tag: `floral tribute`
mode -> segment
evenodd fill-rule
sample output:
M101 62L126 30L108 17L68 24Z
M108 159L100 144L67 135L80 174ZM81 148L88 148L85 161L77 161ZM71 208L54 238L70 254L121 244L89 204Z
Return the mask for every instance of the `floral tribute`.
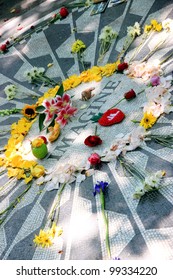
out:
M132 63L123 61L125 54L135 38L141 34L141 29L138 23L127 28L127 36L122 50L118 56L116 61L102 66L95 65L90 69L85 70L78 75L73 75L64 80L60 85L45 75L45 69L35 67L24 74L27 79L31 83L53 86L41 97L32 105L26 104L21 111L23 117L16 123L12 124L11 129L11 136L4 148L4 155L0 157L0 167L6 168L8 173L8 178L23 179L27 185L25 191L4 210L0 214L0 224L3 223L10 210L15 207L20 200L31 187L32 180L36 179L36 185L44 185L46 191L58 190L58 194L57 199L53 205L48 217L50 228L46 230L40 229L39 235L36 235L33 241L36 246L47 247L52 246L54 238L62 234L62 229L57 226L59 216L61 196L66 186L73 182L82 183L88 176L92 176L97 168L104 162L109 162L120 163L124 170L137 179L139 184L134 190L133 199L139 199L148 192L154 191L164 186L164 177L166 174L165 170L159 170L153 173L145 172L129 160L127 153L131 152L140 147L147 141L153 141L169 148L173 147L173 134L161 135L148 131L163 113L169 114L172 110L171 95L172 78L166 78L160 77L163 73L161 67L161 63L156 65L147 61L133 62ZM48 144L57 140L64 127L77 112L77 108L72 106L72 98L65 92L76 87L80 84L94 81L98 82L104 77L108 77L116 73L114 72L127 74L132 78L139 78L143 79L148 87L145 90L146 98L146 102L143 106L143 118L139 121L137 121L140 125L130 132L124 135L118 135L113 141L110 147L99 153L93 151L86 161L74 164L69 162L64 165L59 163L50 170L45 170L44 166L38 164L37 160L28 160L23 157L24 148L22 144L34 122L38 119L40 131L44 130L50 135L45 135L38 136L30 142L30 148L34 156L38 159L44 158L48 153ZM126 115L120 110L114 107L124 100L129 101L135 99L138 94L132 88L129 91L124 93L122 98L112 107L103 114L99 113L97 120L100 125L107 126L122 122ZM94 196L99 195L103 220L105 224L105 240L109 258L111 256L109 239L108 218L105 212L105 195L108 188L108 182L100 181L94 185ZM100 55L103 56L108 50L108 45L105 44L106 40L110 48L110 43L116 36L112 30L106 26L99 38L103 46ZM170 31L172 26L168 21L161 25L156 20L152 20L150 26L145 26L144 31L148 36L150 32L159 32L163 29ZM89 135L84 141L84 145L92 148L102 144L104 140L99 137L95 131L95 135ZM79 59L83 58L83 53L86 49L86 45L82 41L78 40L72 45L72 52L78 55ZM16 86L6 88L7 99L10 100L14 98L16 94ZM68 9L62 8L59 13L62 18L68 16ZM1 51L6 51L6 47L1 45ZM60 16L55 16L52 21L56 20ZM163 60L165 62L171 55Z
M54 123L59 123L59 124L62 128L67 124L69 119L77 112L77 108L72 107L71 104L72 102L70 97L68 94L64 93L63 85L61 85L56 94L54 98L44 100L42 106L38 106L36 110L40 112L39 117L39 127L41 131L44 127L48 127Z
M101 31L100 35L99 36L100 45L99 54L98 62L101 62L103 59L108 50L109 50L114 39L116 39L118 35L119 34L114 31L113 30L111 26L105 26Z

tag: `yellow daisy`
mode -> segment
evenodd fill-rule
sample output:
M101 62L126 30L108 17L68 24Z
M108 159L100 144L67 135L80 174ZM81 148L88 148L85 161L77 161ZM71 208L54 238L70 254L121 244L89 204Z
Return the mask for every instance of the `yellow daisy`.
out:
M140 125L144 127L146 129L151 128L155 123L157 119L157 117L156 117L151 113L146 113L148 112L144 113L144 115L140 123Z

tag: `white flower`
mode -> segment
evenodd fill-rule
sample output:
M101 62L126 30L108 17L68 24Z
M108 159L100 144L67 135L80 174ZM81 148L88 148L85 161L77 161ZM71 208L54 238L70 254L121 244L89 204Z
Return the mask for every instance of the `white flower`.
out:
M154 187L154 189L159 187L161 179L162 179L165 174L165 172L161 170L159 171L158 171L155 173L146 177L144 183L144 189L148 191L152 190Z
M142 195L143 196L145 194L145 190L144 189L140 187L136 187L135 192L133 196L134 199L140 199Z
M6 86L4 90L7 97L7 100L12 100L16 95L17 91L17 87L13 84Z
M100 35L99 36L99 40L101 41L110 42L117 37L118 34L115 32L113 30L111 26L105 26L101 31Z
M137 22L133 25L135 26L128 26L127 29L127 36L132 37L134 40L135 37L140 35L141 33L141 31L140 26L138 22Z
M88 7L92 5L93 3L93 1L91 0L86 0L85 5Z
M146 132L144 127L140 126L136 128L129 134L127 143L123 150L123 152L130 151L134 150L141 145L142 142L144 142L145 136L148 135L148 132Z
M166 88L167 89L171 88L172 86L172 82L173 80L172 75L168 75L167 77L161 77L160 80L162 87Z
M37 68L39 67L33 67L30 71L26 71L24 74L24 75L27 79L29 82L33 82L35 79L40 77L44 74L45 70L43 67Z

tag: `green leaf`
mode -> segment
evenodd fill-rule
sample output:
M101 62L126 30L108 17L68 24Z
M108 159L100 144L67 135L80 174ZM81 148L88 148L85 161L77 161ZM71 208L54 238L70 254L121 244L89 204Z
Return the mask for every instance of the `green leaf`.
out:
M64 92L64 89L63 84L61 84L55 96L59 95L59 96L63 97L62 96Z
M43 123L45 119L46 115L43 113L41 114L39 114L39 127L40 131L42 131L44 127L44 124Z
M48 128L52 126L52 128L55 124L55 122L56 114L53 119L49 125L47 127L47 134L49 132Z
M93 122L98 122L98 120L102 117L103 113L98 113L98 114L93 116L91 119Z
M45 107L41 105L42 106L38 106L36 109L36 112L41 113L45 110Z

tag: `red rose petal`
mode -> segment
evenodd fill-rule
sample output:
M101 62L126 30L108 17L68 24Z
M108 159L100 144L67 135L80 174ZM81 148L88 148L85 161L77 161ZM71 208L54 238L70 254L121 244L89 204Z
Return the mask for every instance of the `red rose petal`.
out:
M125 118L125 114L120 110L116 108L112 109L110 109L104 113L100 119L98 120L100 121L98 121L100 125L105 126L109 126L114 124L119 123Z

